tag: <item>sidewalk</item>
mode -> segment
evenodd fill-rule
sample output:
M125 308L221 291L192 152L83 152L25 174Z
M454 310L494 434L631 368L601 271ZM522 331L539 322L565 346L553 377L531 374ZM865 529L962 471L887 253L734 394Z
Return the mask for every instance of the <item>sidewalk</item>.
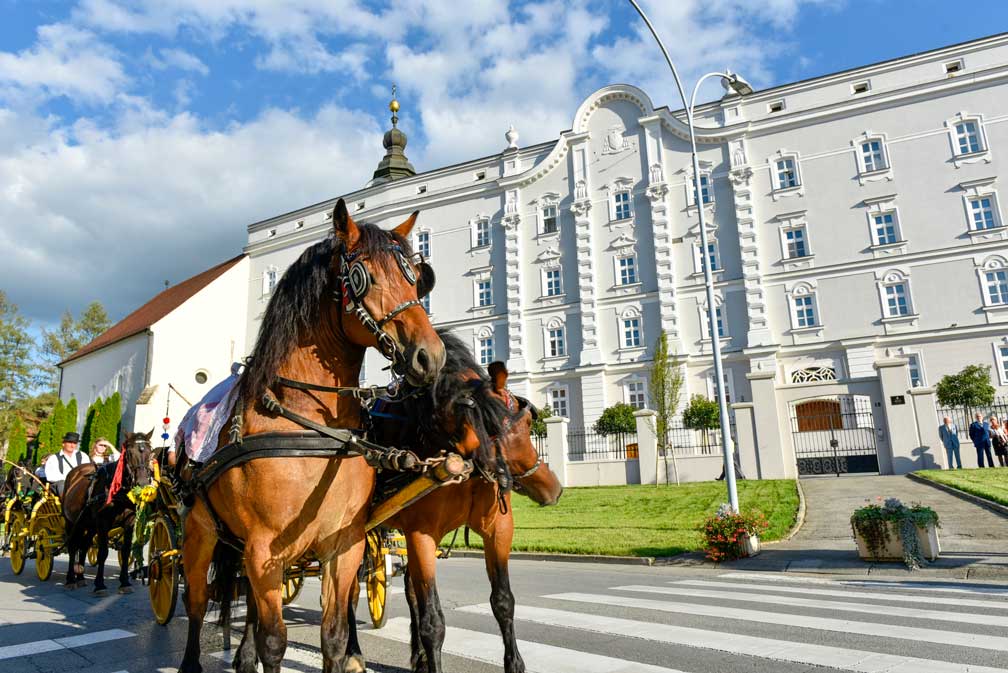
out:
M854 509L879 496L898 498L908 505L917 502L929 505L938 512L941 523L939 533L942 552L940 559L912 574L922 578L993 579L1008 580L1008 518L931 486L900 476L868 476L864 477L822 477L802 479L801 484L806 498L806 516L804 524L796 536L787 542L766 545L759 556L721 565L735 569L847 574L856 575L889 575L909 572L901 563L866 563L858 558L850 527L849 518Z

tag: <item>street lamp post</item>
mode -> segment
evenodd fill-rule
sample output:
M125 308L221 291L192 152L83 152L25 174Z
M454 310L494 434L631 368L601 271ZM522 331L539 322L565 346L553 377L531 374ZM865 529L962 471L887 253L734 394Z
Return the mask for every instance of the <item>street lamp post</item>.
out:
M709 325L715 374L715 387L719 408L720 426L724 458L724 468L730 506L735 513L739 511L733 455L734 449L731 435L724 381L720 342L718 335L713 277L710 261L705 213L700 182L700 173L693 117L693 110L698 89L705 79L718 75L739 95L751 94L753 89L745 80L730 71L708 73L701 77L694 86L691 97L687 100L682 82L667 50L650 21L636 0L628 0L644 21L659 46L672 73L686 112L691 147L694 188L694 197L698 208L701 245L701 256L705 285Z

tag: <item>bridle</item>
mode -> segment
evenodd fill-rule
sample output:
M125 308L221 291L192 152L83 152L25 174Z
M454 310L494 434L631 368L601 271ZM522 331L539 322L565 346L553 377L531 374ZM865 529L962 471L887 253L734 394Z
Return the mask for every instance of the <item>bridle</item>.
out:
M518 410L504 419L500 434L491 439L497 445L499 454L504 457L504 452L501 446L503 437L507 435L515 424L523 417L527 414L532 415L531 406L519 406ZM537 450L533 447L534 452L536 457L536 461L532 467L520 474L515 474L512 470L513 488L516 492L521 492L525 489L520 481L529 477L536 473L542 466L544 462ZM509 402L514 398L509 394L507 398ZM510 412L510 404L508 406Z
M433 269L419 252L408 258L401 245L395 241L380 248L394 256L401 272L409 284L417 286L417 299L405 301L378 320L363 302L373 283L373 278L364 261L369 258L360 251L347 251L340 249L339 273L334 294L335 299L345 313L354 315L361 324L375 337L378 349L391 363L392 371L401 376L405 375L404 368L406 357L399 345L383 328L398 315L415 306L421 306L420 300L432 290L435 283L435 277ZM419 277L414 266L420 271Z

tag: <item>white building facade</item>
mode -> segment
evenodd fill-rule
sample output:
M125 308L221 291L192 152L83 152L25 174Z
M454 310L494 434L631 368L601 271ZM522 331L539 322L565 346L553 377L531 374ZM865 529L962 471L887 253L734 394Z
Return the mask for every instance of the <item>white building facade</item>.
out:
M505 360L514 389L579 426L589 426L607 406L621 401L645 408L653 345L662 330L685 366L687 394L714 395L702 263L713 264L727 390L735 412L744 467L751 476L785 476L824 469L815 460L855 443L878 455L874 469L887 474L945 461L934 440L921 430L937 425L930 385L969 364L990 365L999 394L1008 394L1008 232L999 197L1008 193L1000 166L1008 157L1008 37L1002 35L715 102L696 111L703 194L694 199L688 137L683 113L655 107L644 91L619 84L598 90L577 108L571 128L554 141L519 149L509 132L509 147L497 155L376 184L345 196L355 218L388 228L419 208L413 245L427 256L439 275L428 305L432 321L463 336L483 362ZM250 350L272 288L283 271L305 248L329 233L333 200L253 224L248 229L250 288L245 329ZM697 207L707 209L711 249L700 251ZM363 377L370 383L385 379L380 356L369 354Z

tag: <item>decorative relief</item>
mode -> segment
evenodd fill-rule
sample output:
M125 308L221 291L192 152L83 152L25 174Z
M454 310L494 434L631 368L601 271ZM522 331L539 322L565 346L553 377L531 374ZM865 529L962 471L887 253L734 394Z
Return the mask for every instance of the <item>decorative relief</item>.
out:
M819 382L832 381L837 381L836 369L831 367L814 366L796 370L791 373L791 383L795 384Z
M650 166L649 173L650 181L652 184L657 183L664 183L664 178L662 166L658 163L655 163Z
M623 135L626 129L619 125L610 127L603 140L603 154L617 154L627 150L632 149L633 145L632 139Z

